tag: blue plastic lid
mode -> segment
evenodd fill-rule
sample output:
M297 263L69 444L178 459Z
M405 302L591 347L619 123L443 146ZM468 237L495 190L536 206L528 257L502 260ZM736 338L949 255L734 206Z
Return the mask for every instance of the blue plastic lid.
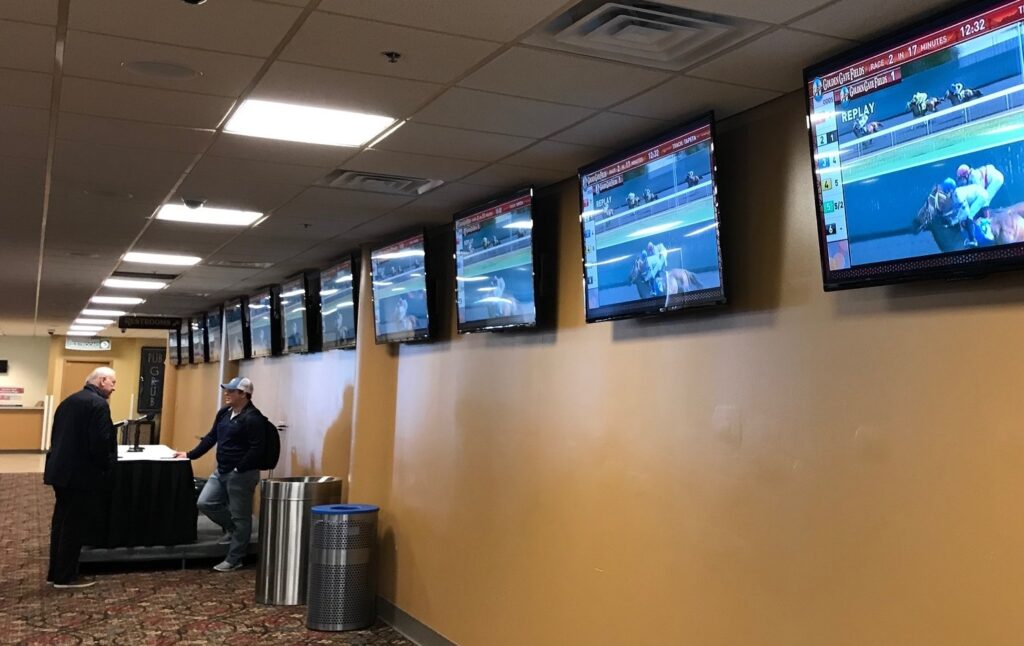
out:
M312 507L311 511L315 514L328 515L343 515L379 512L379 506L368 504L330 504L328 505L320 505Z

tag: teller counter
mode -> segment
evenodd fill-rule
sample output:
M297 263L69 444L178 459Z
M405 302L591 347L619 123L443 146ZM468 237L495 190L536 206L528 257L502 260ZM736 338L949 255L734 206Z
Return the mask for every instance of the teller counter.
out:
M0 407L0 451L23 451L28 450L37 451L41 450L41 440L44 411L43 407Z

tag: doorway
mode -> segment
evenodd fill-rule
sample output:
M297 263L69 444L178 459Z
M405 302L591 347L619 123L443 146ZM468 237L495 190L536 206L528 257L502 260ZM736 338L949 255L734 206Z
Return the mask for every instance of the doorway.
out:
M109 360L105 361L86 359L65 359L64 361L61 379L61 390L59 402L61 402L69 396L77 392L83 388L88 377L96 368L104 367L111 368L113 363Z

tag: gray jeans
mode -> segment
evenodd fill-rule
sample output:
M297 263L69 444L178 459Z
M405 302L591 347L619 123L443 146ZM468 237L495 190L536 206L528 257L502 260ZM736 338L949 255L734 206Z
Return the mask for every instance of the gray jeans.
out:
M241 562L247 553L252 531L252 503L255 488L260 479L260 471L255 469L250 471L221 473L215 470L206 483L197 502L197 508L220 527L231 534L230 544L225 560L233 565Z

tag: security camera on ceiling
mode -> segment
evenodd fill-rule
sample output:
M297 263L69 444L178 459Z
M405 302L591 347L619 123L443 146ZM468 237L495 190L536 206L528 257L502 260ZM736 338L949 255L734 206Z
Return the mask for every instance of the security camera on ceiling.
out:
M205 203L206 199L196 198L182 198L182 201L185 206L190 209L198 209L202 207Z
M206 2L206 0L183 0L183 3L184 2L191 5L200 5Z

